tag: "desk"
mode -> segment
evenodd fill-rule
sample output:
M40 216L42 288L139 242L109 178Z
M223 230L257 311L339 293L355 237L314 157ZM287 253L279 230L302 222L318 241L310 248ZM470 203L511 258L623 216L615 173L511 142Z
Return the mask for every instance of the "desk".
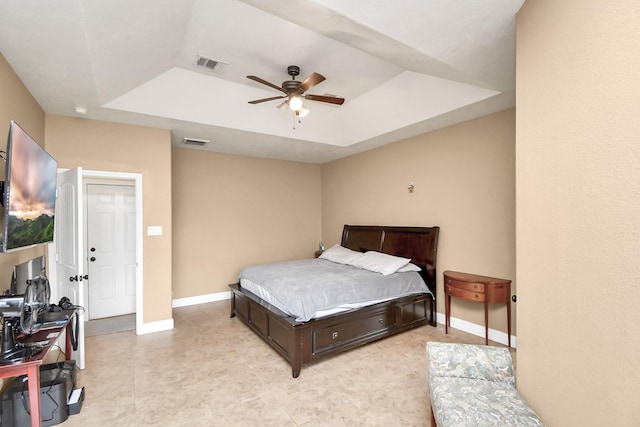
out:
M65 359L70 360L72 348L71 343L71 336L67 329L68 322L56 327L43 330L41 330L34 334L26 337L22 342L41 342L47 340L47 335L54 333L58 334L54 337L50 338L42 351L35 356L22 362L6 365L0 365L0 378L9 378L27 374L28 379L28 385L31 426L38 427L41 425L40 398L40 368L44 359L51 349L62 333L66 333L66 350Z
M445 302L445 332L448 333L448 329L450 325L451 296L466 300L480 302L484 303L485 327L485 341L488 346L488 303L506 303L507 307L508 339L508 344L510 348L511 324L510 289L511 284L510 280L477 275L452 271L444 271L444 278Z

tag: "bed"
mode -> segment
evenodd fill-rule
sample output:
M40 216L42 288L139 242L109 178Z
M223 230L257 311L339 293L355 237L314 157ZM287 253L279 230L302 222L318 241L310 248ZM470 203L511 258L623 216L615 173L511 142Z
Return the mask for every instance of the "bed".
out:
M344 225L340 246L359 252L375 251L395 256L410 259L411 263L419 267L418 273L426 285L425 291L315 318L305 321L301 321L241 286L240 282L229 285L231 289L231 317L237 317L291 364L293 378L299 377L302 366L320 359L427 324L436 325L436 258L439 227L413 227Z

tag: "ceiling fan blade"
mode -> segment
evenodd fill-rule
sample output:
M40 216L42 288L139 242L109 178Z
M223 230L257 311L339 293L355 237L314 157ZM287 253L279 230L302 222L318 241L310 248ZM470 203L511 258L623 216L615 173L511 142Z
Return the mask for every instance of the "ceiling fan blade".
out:
M282 92L287 93L284 89L276 85L258 77L256 76L250 75L245 77L255 81L273 88L277 90Z
M326 96L308 94L304 96L305 99L310 100L324 102L338 105L342 105L344 103L345 99L340 97Z
M274 100L279 99L285 98L288 96L274 96L276 97L272 97L261 99L251 101L247 102L251 104L256 104L260 103Z
M326 79L323 75L314 72L297 88L303 92L299 92L302 93L314 86L324 81Z

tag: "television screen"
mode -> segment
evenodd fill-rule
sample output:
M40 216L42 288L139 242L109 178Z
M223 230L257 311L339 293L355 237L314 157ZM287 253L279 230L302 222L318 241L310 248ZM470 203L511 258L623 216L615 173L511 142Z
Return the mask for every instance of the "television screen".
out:
M0 251L7 252L53 241L57 170L57 161L39 145L15 122L11 121L6 153L5 181L3 186L2 205L3 210L2 237L0 243Z

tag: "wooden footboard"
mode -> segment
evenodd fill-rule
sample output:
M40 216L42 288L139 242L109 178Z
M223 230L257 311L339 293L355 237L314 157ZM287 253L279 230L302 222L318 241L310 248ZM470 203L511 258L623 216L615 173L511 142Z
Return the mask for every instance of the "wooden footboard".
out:
M293 377L297 379L303 365L315 360L347 350L430 323L435 317L435 302L431 294L419 294L377 304L370 306L301 323L281 311L235 283L230 285L232 293L231 310L231 317L237 317L257 334L291 364Z

